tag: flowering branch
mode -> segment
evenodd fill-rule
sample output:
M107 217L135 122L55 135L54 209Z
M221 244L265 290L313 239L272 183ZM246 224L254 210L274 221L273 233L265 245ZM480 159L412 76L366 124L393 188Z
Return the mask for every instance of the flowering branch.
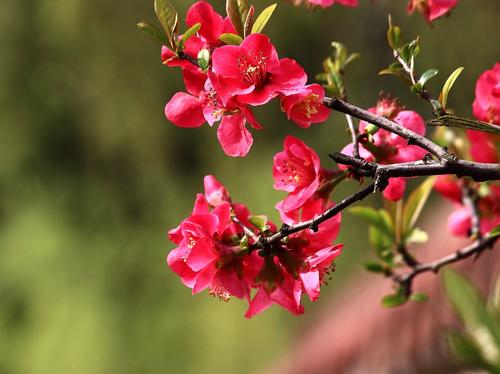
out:
M412 294L412 283L416 276L423 273L428 272L438 273L442 267L455 263L475 255L480 255L485 249L494 249L494 245L500 237L500 235L492 236L479 239L472 244L453 253L432 262L418 264L412 267L411 271L403 275L397 274L391 270L386 271L386 275L392 279L403 288L404 292L407 297Z
M262 236L256 244L256 247L264 249L268 247L274 242L279 241L292 234L306 229L310 229L314 231L318 231L318 225L326 221L354 203L362 200L375 191L375 183L372 183L359 191L343 199L343 200L313 219L302 222L295 225L288 225L284 224L278 232L268 237Z
M425 160L410 162L385 165L378 164L374 162L370 162L336 152L329 155L334 161L340 164L354 167L366 176L377 177L375 176L396 177L406 177L425 176L454 174L458 177L470 177L477 181L496 180L500 180L500 165L491 163L482 163L456 159L452 162L445 163Z
M373 124L380 128L387 130L408 140L410 144L415 144L428 151L439 159L451 160L452 158L445 149L441 147L427 138L384 117L375 114L344 101L336 98L331 98L325 97L323 101L324 105L333 110L344 113Z

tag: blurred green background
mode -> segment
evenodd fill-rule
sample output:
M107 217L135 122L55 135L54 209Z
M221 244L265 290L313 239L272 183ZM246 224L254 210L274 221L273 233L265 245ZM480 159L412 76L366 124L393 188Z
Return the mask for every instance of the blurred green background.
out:
M193 297L164 263L171 245L165 233L189 213L196 193L202 190L202 176L215 174L230 189L235 201L246 202L254 212L278 218L272 206L284 195L272 190L272 156L280 150L285 134L298 135L321 154L325 166L331 166L326 154L343 146L349 139L344 118L333 114L328 122L305 131L286 121L277 102L255 111L266 129L254 134L255 144L247 159L232 159L223 155L212 128L180 129L165 120L162 108L173 93L183 89L180 71L161 66L158 46L134 26L140 20L155 21L152 1L79 0L0 0L0 373L251 373L283 353L299 331L312 322L322 303L306 304L307 313L299 319L276 307L248 321L243 317L246 305L236 299L225 304L204 294ZM360 51L363 57L350 66L346 78L350 101L366 108L375 104L380 90L400 96L402 103L429 118L430 110L393 77L378 77L376 72L391 62L391 54L385 43L387 13L391 13L396 24L401 25L407 38L420 34L423 48L417 69L438 68L441 74L429 84L436 93L449 73L459 65L466 68L448 100L462 115L470 116L476 78L498 60L498 20L500 4L499 0L462 1L449 19L442 19L431 28L420 15L406 16L405 1L361 1L361 7L352 9L335 6L327 10L307 11L282 2L266 29L282 57L296 58L305 68L312 80L330 50L330 40L345 42L350 51ZM322 292L322 299L333 298L349 278L360 272L359 261L369 258L363 223L345 214L341 238L346 245L335 279ZM336 192L337 200L356 186L348 183ZM192 2L177 0L180 15ZM223 0L212 3L222 13ZM258 1L258 11L270 2Z

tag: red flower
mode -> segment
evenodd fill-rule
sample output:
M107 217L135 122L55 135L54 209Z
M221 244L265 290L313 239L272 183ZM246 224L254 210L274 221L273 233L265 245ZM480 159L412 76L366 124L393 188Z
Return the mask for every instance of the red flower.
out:
M491 70L486 71L481 74L476 84L475 95L475 99L473 103L473 112L476 118L483 121L495 124L500 125L500 63L496 63Z
M262 34L251 34L238 46L230 45L217 48L212 55L212 68L216 78L212 82L223 103L227 103L231 97L236 96L239 102L254 105L263 105L279 94L285 94L294 92L306 83L307 77L302 67L293 60L289 59L279 59L275 49L268 37Z
M217 121L221 121L217 131L217 137L225 153L230 156L237 157L244 157L249 151L253 142L253 138L251 134L245 127L247 120L255 129L261 129L260 125L256 120L251 110L233 100L229 100L224 106L211 84L211 81L207 79L202 90L195 81L186 84L189 93L177 92L166 105L165 110L165 114L168 119L176 125L180 127L200 127L206 120L211 126Z
M358 0L307 0L308 3L314 5L321 6L319 7L326 8L331 6L335 3L337 3L345 6L354 7L358 5Z
M299 127L306 128L310 127L312 123L320 123L326 121L330 115L330 111L327 107L323 105L322 101L325 95L323 87L318 84L310 84L312 85L305 86L297 93L286 95L281 98L281 105L282 109L286 114L288 119L294 121Z
M486 133L481 131L469 130L465 130L470 144L470 151L471 157L474 161L488 163L494 163L498 162L498 154L496 145L498 141L499 137L492 134Z
M286 212L295 210L300 207L310 198L314 195L324 180L324 173L321 167L319 158L315 151L310 148L297 138L290 136L286 136L284 143L284 151L278 153L274 156L273 173L275 189L290 192L281 205L282 210Z
M410 14L416 10L423 14L427 21L431 22L438 18L447 14L453 8L458 4L458 0L410 0L407 6L407 12Z

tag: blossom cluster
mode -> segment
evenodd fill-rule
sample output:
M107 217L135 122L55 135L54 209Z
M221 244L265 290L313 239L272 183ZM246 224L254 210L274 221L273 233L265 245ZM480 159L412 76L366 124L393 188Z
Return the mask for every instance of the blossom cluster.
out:
M270 236L277 232L277 227L264 216L253 216L245 205L233 202L227 190L214 176L209 175L204 178L205 193L197 195L192 213L175 228L169 231L169 239L178 246L169 253L167 260L170 267L195 294L208 288L211 295L227 301L231 296L248 301L247 319L276 303L294 314L304 313L300 298L304 292L312 302L318 299L321 286L327 281L327 277L334 269L334 260L341 253L342 245L333 243L339 233L340 215L336 216L314 231L310 229L289 235L286 240L261 249L258 244L259 235ZM275 180L277 188L289 190L294 202L293 207L289 207L287 221L291 224L314 218L332 204L325 196L314 198L325 178L318 164L311 165L311 159L318 160L318 156L300 140L289 137L285 142L285 151L275 157ZM289 166L283 171L283 165Z
M485 234L500 223L500 185L496 182L477 184L470 186L471 182L459 179L453 175L438 176L434 187L441 195L451 201L454 205L454 210L448 218L448 229L453 235L469 237L472 231L473 213L470 206L463 203L469 187L478 192L474 197L480 219L479 226L480 234ZM477 119L500 126L500 63L496 63L493 68L482 73L476 84L475 97L473 104L473 113ZM474 130L465 130L469 146L470 158L474 161L486 163L497 163L499 159L497 146L499 137L488 133Z
M334 202L329 198L337 183L347 177L364 178L355 168L339 165L340 171L323 168L318 154L301 140L287 135L282 150L275 155L272 171L275 189L286 192L286 196L276 204L283 225L280 229L265 216L252 214L246 205L233 202L228 190L212 174L204 177L204 193L198 194L191 214L169 233L169 239L177 246L167 256L168 265L195 294L205 290L223 301L233 297L246 300L249 305L245 315L248 319L275 304L295 314L303 314L302 295L306 295L312 302L318 299L321 287L335 268L335 259L341 254L343 246L335 242L339 233L341 214L333 215ZM177 92L165 106L165 116L178 127L195 128L207 123L212 127L218 122L217 137L224 152L231 157L245 157L252 146L253 138L246 125L256 130L263 128L254 115L253 108L277 99L286 117L303 129L328 120L330 109L323 105L325 90L320 84L307 84L306 72L295 60L279 57L269 37L259 32L263 26L253 32L253 5L246 10L244 25L237 23L243 19L221 16L204 0L191 5L185 19L188 30L184 35L176 35L177 14L173 26L169 26L178 43L168 39L170 47L162 46L161 59L166 66L181 67L186 92ZM447 175L436 178L434 189L456 205L447 225L453 234L471 236L475 212L471 210L471 199L480 218L478 234L484 234L500 223L500 185L492 183L477 183ZM402 137L361 120L357 129L351 129L356 142L345 146L342 153L380 164L407 163L426 159L427 151ZM480 120L495 124L500 123L500 63L482 75L477 82L473 113ZM395 98L381 97L375 106L368 110L422 136L426 134L426 124L417 112L403 108ZM495 135L467 129L468 157L477 162L498 162ZM447 13L459 0L411 0L408 6L409 11L419 10L431 21ZM405 193L407 178L390 178L382 196L389 201L400 201ZM358 6L358 0L307 0L312 4L324 7L337 3L348 6ZM298 224L308 228L290 230Z
M427 152L423 149L416 145L410 145L407 140L395 134L383 129L378 128L369 124L365 121L361 121L359 127L362 142L359 145L359 156L363 159L371 162L375 161L380 164L389 164L415 161L423 159ZM385 117L414 132L421 135L425 135L426 129L425 123L420 115L414 111L408 110L403 110L397 100L392 98L381 98L378 102L376 106L368 109L372 113ZM396 201L402 199L406 188L406 178L401 177L397 178L389 178L389 185L383 190L383 195L387 200ZM341 152L347 155L353 156L354 146L351 142Z
M211 5L204 1L198 1L188 9L185 22L189 28L199 22L201 26L197 34L189 38L185 43L182 59L165 45L162 49L162 61L168 66L181 66L187 92L177 92L165 107L166 117L178 127L198 127L206 122L211 126L220 121L217 131L217 137L225 153L234 157L243 157L248 153L253 142L253 138L246 124L257 130L262 128L252 112L252 107L266 104L274 98L279 98L281 106L287 117L301 127L308 127L313 123L326 122L330 111L322 105L325 90L318 84L306 85L307 76L304 70L295 60L287 58L279 58L275 48L268 36L258 33L250 34L237 45L228 45L221 41L221 35L229 33L235 35L236 31L229 18L224 18L213 9ZM205 69L192 63L203 50L208 54L209 65Z

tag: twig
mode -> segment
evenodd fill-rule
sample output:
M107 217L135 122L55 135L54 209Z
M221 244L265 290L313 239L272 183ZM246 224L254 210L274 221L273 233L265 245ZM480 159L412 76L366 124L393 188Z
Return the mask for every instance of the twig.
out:
M348 123L349 128L351 135L353 147L353 156L357 158L360 158L359 151L358 132L355 126L352 118L351 115L347 114L345 116Z
M500 180L500 165L492 163L482 163L474 162L458 159L451 163L450 162L444 163L432 161L428 162L424 161L420 161L383 165L358 159L341 153L336 152L329 155L334 161L340 164L351 166L364 171L364 175L374 177L378 174L376 173L382 171L389 177L407 177L455 174L458 177L470 177L477 181L496 180Z
M315 218L310 220L299 223L295 225L283 225L281 229L276 233L268 237L264 237L262 236L256 244L257 247L264 249L271 245L274 242L279 241L292 234L309 228L315 231L317 230L319 225L337 214L352 204L363 199L375 191L375 183L372 183L359 191L347 197Z
M471 231L470 236L475 239L481 238L480 223L480 216L477 205L477 198L475 195L473 190L467 185L462 186L462 201L465 206L470 210L471 214Z
M480 239L468 246L457 251L456 252L432 262L420 264L416 266L408 273L399 277L399 283L409 285L411 290L411 281L418 275L425 272L432 272L437 273L444 266L455 263L472 256L481 253L488 248L494 248L494 245L500 237L498 235Z

